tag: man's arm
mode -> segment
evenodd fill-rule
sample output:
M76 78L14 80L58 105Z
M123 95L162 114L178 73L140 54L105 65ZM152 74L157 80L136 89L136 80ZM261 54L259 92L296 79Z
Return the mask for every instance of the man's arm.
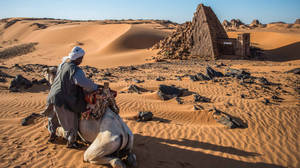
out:
M98 85L96 84L91 80L86 77L84 73L80 68L79 70L77 70L73 76L74 83L79 86L83 88L87 91L90 92L94 91L98 89Z

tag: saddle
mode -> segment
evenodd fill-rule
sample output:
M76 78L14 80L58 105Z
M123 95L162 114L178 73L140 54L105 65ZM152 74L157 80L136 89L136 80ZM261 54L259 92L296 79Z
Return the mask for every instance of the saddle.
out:
M99 89L93 92L86 95L85 96L85 100L87 103L87 110L81 114L80 120L96 120L101 119L105 112L107 108L109 108L114 112L117 114L119 114L119 108L116 103L115 98L117 96L117 92L110 89L109 87L109 83L107 82L105 82L103 88L99 88Z

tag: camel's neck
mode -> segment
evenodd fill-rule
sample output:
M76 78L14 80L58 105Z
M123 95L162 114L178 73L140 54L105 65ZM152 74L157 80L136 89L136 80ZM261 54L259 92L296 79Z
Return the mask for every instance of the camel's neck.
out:
M100 131L100 127L104 129L104 128L109 127L107 126L113 122L113 121L118 120L116 114L109 109L107 109L105 113L102 117L101 119L95 120L80 120L79 123L79 129L80 133L84 139L88 142L94 142L92 141L96 138Z

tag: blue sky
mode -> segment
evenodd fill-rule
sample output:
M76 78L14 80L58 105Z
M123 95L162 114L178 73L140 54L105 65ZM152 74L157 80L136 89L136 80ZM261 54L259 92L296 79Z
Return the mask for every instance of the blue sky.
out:
M249 23L254 19L258 19L263 23L267 23L277 21L282 21L292 23L298 18L300 18L300 0L0 0L0 18L15 17L44 17L66 19L78 19L83 20L90 19L94 20L113 19L162 19L174 21L180 23L191 20L198 4L203 3L208 6L211 6L219 18L221 22L225 19L229 20L233 18L240 18L244 23Z

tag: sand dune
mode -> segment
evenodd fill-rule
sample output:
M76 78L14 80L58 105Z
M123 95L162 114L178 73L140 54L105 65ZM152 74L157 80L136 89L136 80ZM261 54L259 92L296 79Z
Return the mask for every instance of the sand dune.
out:
M134 151L137 156L139 167L144 168L177 168L220 167L278 168L285 167L298 168L300 164L299 128L300 116L299 94L294 89L299 86L299 76L283 72L300 66L298 54L300 37L298 33L251 31L251 42L257 46L269 52L273 52L274 60L281 59L286 61L277 61L221 60L209 62L203 61L175 61L156 63L149 63L145 60L157 53L146 49L170 32L163 29L157 29L160 25L154 23L144 24L100 24L96 22L70 22L62 24L53 23L47 20L39 21L24 20L18 22L6 29L3 28L4 24L0 24L0 44L3 48L29 42L38 42L37 49L32 53L3 60L0 63L0 72L14 76L20 74L29 79L33 78L42 79L43 75L40 71L24 72L19 68L11 66L17 63L21 65L36 63L51 65L57 65L73 46L81 44L87 53L83 64L96 67L100 72L92 77L95 82L101 84L106 81L110 81L111 88L118 91L117 102L120 108L120 114L128 125L135 135ZM110 166L98 166L83 162L83 153L87 147L80 150L66 149L64 140L60 139L54 144L48 143L47 118L37 118L29 126L21 126L21 119L33 113L38 113L44 109L49 87L45 85L36 85L29 89L15 93L9 92L7 88L11 79L7 78L8 82L0 82L0 167L101 167L106 168ZM226 68L230 67L249 71L254 77L265 77L271 82L279 84L275 85L263 86L257 83L242 85L240 80L233 78L221 78L214 81L191 81L187 75L194 75L200 72L205 73L206 64L224 73ZM192 93L181 97L183 104L178 104L175 99L164 101L159 98L156 92L160 84L175 85L211 99L211 103L196 103L202 106L203 110L194 110L195 103ZM246 128L242 129L228 129L214 120L210 111L214 107L240 120L245 124ZM145 122L137 122L131 119L140 111L151 111L154 115L153 121ZM139 94L135 93L127 93L127 89L133 83L150 91ZM40 29L30 25L36 22L47 25L47 29ZM121 69L117 66L130 66L134 64L137 70ZM108 70L113 75L104 79L102 74ZM273 99L274 95L283 98L282 103ZM155 81L158 76L166 77L166 81ZM133 79L145 80L145 82L137 84ZM237 32L229 32L229 37L235 37ZM265 98L272 102L267 105L263 103ZM178 80L176 76L181 76L183 80ZM227 66L216 66L222 63ZM282 59L287 57L292 59Z
M252 45L253 45L262 49L265 50L266 58L267 60L278 61L300 60L300 48L299 44L300 40L300 35L299 33L285 32L276 32L268 31L270 32L260 31L248 31L250 34L251 41ZM228 32L229 37L231 37L236 38L238 33L239 32Z
M88 23L70 23L55 25L48 23L49 27L45 29L40 29L36 30L36 27L30 25L36 22L28 21L27 22L19 21L8 28L3 30L3 34L0 39L0 40L5 41L12 39L14 40L10 43L16 44L34 42L38 42L38 50L31 54L6 61L7 64L21 63L20 58L23 63L37 63L42 64L46 62L53 65L59 64L62 57L67 55L72 48L77 45L81 45L86 51L84 63L94 66L101 67L110 67L119 65L138 64L145 62L145 59L149 59L154 53L146 50L168 34L167 31L154 29L160 25L156 24L147 24L146 26L142 24L137 25L121 24L113 24L103 25L96 22Z

